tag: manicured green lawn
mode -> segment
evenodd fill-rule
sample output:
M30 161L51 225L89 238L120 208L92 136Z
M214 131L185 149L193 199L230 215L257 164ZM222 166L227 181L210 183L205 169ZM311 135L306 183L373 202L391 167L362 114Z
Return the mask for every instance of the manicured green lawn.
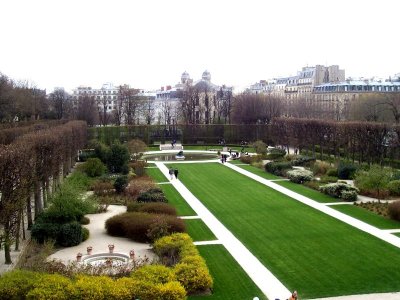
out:
M164 184L158 186L161 188L165 195L169 203L176 208L178 217L179 216L195 216L196 214L183 198L171 184Z
M188 234L192 237L193 241L207 241L216 240L215 236L211 231L205 224L201 219L185 219L186 229Z
M255 167L251 165L241 165L237 167L239 167L241 168L257 175L268 180L279 179L284 179L284 178L277 176L273 174L269 173L262 169Z
M294 183L290 181L277 181L275 183L280 185L291 190L309 198L313 200L321 203L325 203L342 202L342 200L330 196L319 192L315 190L300 184Z
M310 298L369 293L400 291L400 249L301 203L244 176L220 164L213 163L203 164L180 164L179 167L186 175L180 179L238 239L291 290L298 289L301 298ZM228 274L230 269L224 268Z
M367 223L380 229L400 229L400 222L389 219L372 212L364 208L353 205L332 205L330 207L348 215Z
M399 237L400 237L400 232L396 233L392 233L395 235Z
M222 245L206 245L197 247L201 255L205 259L214 281L213 294L209 296L192 296L188 299L195 300L242 300L246 299L250 300L257 296L261 300L265 300L266 298L263 294L228 252Z
M157 182L169 182L169 179L162 174L162 172L157 168L149 168L145 169L146 174L151 177Z

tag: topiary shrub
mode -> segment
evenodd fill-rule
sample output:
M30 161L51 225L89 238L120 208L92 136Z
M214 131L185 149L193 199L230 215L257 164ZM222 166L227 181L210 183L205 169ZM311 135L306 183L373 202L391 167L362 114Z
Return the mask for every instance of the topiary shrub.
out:
M286 171L292 169L292 165L291 162L281 161L283 162L270 162L265 165L265 170L270 173L280 176L284 176L286 173Z
M90 224L90 219L88 217L84 216L80 219L80 224L85 225Z
M5 300L24 299L27 293L34 288L34 286L37 282L41 280L41 275L40 273L22 270L15 270L13 271L4 273L0 278L0 283L1 299Z
M290 170L286 173L288 177L290 180L291 181L295 183L300 183L300 184L307 181L311 181L313 178L313 172L307 170L293 169L295 170Z
M129 167L127 170L126 167L130 158L130 155L128 149L125 145L122 145L118 142L115 143L110 146L110 151L107 158L107 166L110 172L113 173L118 173L124 171L126 172L126 175L129 171Z
M160 188L153 188L149 190L138 195L137 201L140 203L141 201L142 203L149 202L168 202L163 192Z
M326 194L337 198L341 198L344 200L349 199L353 199L354 197L354 193L356 194L358 193L358 189L352 186L342 182L335 182L337 183L332 183L321 186L319 188L320 191ZM353 192L351 193L345 193L343 196L343 192ZM353 201L356 199L356 195L355 198Z
M390 195L396 196L400 196L400 180L393 180L388 183L387 187L390 193Z
M84 227L82 227L82 242L87 240L89 238L90 234L90 233L88 229Z
M81 170L85 173L90 177L95 177L103 175L105 173L106 169L105 165L102 162L99 158L89 158L84 164L80 166L80 170Z
M115 181L113 186L114 186L116 193L120 194L123 193L128 184L128 177L126 176L118 176Z
M349 179L353 179L353 177L357 169L353 164L348 163L340 162L337 169L338 175L337 175L339 179L345 179L345 180Z
M400 201L394 201L388 205L388 212L391 219L395 220L400 221Z
M263 141L259 140L255 142L254 141L253 145L252 145L255 150L256 153L258 154L265 155L267 152L267 146Z
M57 241L59 245L66 247L75 246L81 243L82 239L82 226L77 222L71 222L73 223L68 223L61 225L58 238Z
M164 235L170 234L174 232L185 232L185 224L183 220L173 216L152 214L137 212L127 212L113 217L107 220L105 225L108 234L115 236L120 236L127 237L139 242L152 242L152 236L160 236L160 232L157 232L154 228L157 223L160 224L165 223L167 227L160 227L161 232ZM151 236L148 235L150 229L154 230L153 231Z

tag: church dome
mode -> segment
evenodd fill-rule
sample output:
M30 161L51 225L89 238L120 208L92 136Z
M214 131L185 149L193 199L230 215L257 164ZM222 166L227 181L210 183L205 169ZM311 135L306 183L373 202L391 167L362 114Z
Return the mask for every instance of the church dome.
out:
M181 77L181 81L182 83L186 83L190 78L189 74L185 71L185 72L182 73Z
M202 76L202 80L209 81L211 81L211 76L210 72L206 70L206 71L203 72Z

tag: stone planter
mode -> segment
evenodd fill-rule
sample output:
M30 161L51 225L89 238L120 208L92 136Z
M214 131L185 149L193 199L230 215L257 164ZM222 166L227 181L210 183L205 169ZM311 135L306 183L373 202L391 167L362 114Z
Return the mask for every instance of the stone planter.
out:
M87 255L91 255L92 254L92 250L93 250L92 246L88 246L87 249Z
M83 253L78 253L76 257L77 262L81 262L82 254Z
M115 245L112 244L108 245L109 251L109 253L113 253L114 251L114 246Z
M129 254L130 255L130 259L134 259L135 257L135 251L133 250L131 250Z

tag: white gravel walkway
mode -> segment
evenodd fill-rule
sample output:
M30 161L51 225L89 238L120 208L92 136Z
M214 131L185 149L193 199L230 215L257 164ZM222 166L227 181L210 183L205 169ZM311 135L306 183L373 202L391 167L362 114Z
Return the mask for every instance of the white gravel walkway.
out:
M185 187L178 178L170 181L176 189L184 198L197 214L210 229L217 238L219 243L221 243L240 265L253 281L268 298L269 299L286 299L290 295L290 291L249 251L211 212ZM156 162L157 166L166 177L169 178L168 169L163 163Z
M115 215L126 212L126 206L110 205L106 213L92 214L85 215L90 219L90 224L83 226L89 229L90 233L89 239L76 246L65 248L58 251L51 255L48 259L56 259L65 263L76 260L76 256L78 252L85 254L87 246L92 246L93 250L92 254L103 253L108 253L108 244L114 244L115 248L113 253L120 253L129 255L130 250L134 249L137 259L147 257L151 261L155 255L149 244L135 242L127 238L119 237L114 237L107 234L105 228L105 221L109 218Z

